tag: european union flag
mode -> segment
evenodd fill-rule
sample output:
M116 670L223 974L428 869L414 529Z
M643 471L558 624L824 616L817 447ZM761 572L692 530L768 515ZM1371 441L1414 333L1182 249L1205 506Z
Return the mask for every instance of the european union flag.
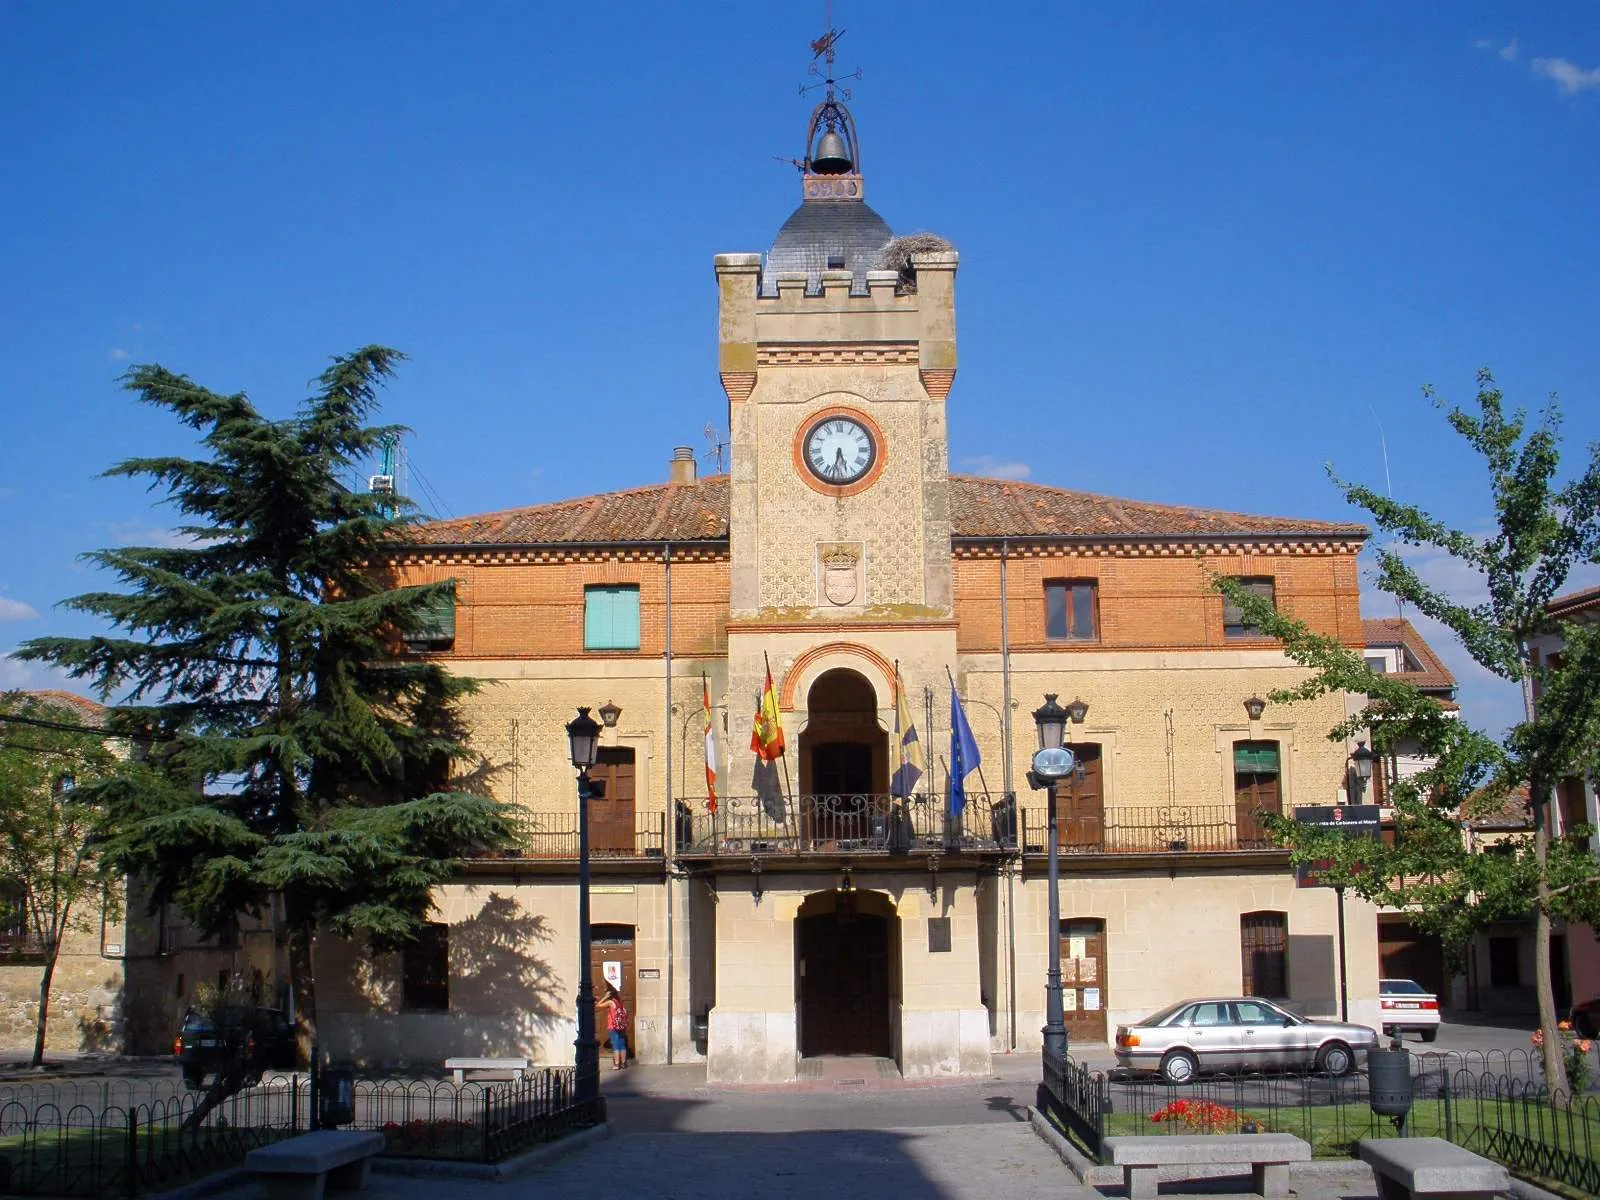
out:
M951 696L950 804L949 815L953 818L959 818L966 802L963 779L981 764L981 755L955 688L952 683Z

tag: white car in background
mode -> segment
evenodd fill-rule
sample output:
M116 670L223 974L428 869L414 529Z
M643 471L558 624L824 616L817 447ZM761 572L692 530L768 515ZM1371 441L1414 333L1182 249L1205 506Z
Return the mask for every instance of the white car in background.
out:
M1416 1030L1424 1042L1430 1043L1436 1040L1441 1019L1437 996L1412 980L1400 979L1379 979L1382 1032L1386 1035L1394 1034L1402 1036L1409 1030Z

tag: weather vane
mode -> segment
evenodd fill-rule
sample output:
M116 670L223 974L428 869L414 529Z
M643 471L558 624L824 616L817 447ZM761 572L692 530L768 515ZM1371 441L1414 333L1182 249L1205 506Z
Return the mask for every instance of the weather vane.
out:
M799 94L803 96L820 87L827 88L827 100L833 100L836 85L844 100L853 98L850 90L838 84L838 77L834 73L836 43L847 31L833 28L831 17L831 0L825 13L829 28L824 34L810 43L813 54L813 60L808 69L808 75L819 78L819 82L799 85ZM862 79L862 70L858 67L854 72L842 77L857 80ZM818 60L822 60L823 64L820 68Z

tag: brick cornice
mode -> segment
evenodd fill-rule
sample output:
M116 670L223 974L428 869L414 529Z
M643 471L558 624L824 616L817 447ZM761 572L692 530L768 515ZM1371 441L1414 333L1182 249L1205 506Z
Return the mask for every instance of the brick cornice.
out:
M757 376L757 372L724 372L719 375L729 402L735 404L742 403L748 399L754 388Z
M757 347L757 367L796 366L871 365L917 365L919 350L915 342L887 342L883 343L766 343Z
M950 392L956 372L952 369L924 369L920 371L921 382L931 398L937 401L944 401Z
M966 560L999 559L1002 555L1002 542L1006 559L1055 558L1065 555L1088 557L1147 558L1153 557L1178 558L1248 554L1308 556L1353 556L1361 550L1360 539L1343 540L1322 538L1292 539L1267 534L1258 540L1232 535L1215 539L1109 539L1072 537L1015 539L1000 537L966 540L952 544L952 558Z

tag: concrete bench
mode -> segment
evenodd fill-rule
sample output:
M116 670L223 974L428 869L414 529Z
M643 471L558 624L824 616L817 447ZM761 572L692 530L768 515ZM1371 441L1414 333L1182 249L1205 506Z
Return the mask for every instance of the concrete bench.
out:
M1382 1200L1409 1200L1431 1196L1437 1200L1489 1200L1510 1188L1509 1174L1503 1166L1443 1139L1435 1137L1364 1139L1358 1145L1358 1157L1372 1167Z
M1103 1139L1102 1148L1104 1161L1123 1168L1128 1200L1150 1200L1157 1196L1161 1168L1180 1168L1207 1165L1250 1165L1252 1172L1252 1190L1270 1200L1281 1200L1289 1195L1288 1163L1311 1161L1311 1148L1305 1140L1286 1134L1241 1134L1137 1136L1114 1136Z
M446 1070L452 1071L455 1084L460 1085L464 1082L464 1074L467 1070L486 1071L510 1071L515 1079L520 1079L529 1066L529 1060L524 1057L491 1058L487 1057L453 1057L445 1060L444 1066Z
M325 1186L338 1190L362 1190L367 1186L372 1158L385 1149L386 1139L382 1133L369 1131L318 1130L249 1151L245 1167L263 1181L268 1200L322 1200Z

